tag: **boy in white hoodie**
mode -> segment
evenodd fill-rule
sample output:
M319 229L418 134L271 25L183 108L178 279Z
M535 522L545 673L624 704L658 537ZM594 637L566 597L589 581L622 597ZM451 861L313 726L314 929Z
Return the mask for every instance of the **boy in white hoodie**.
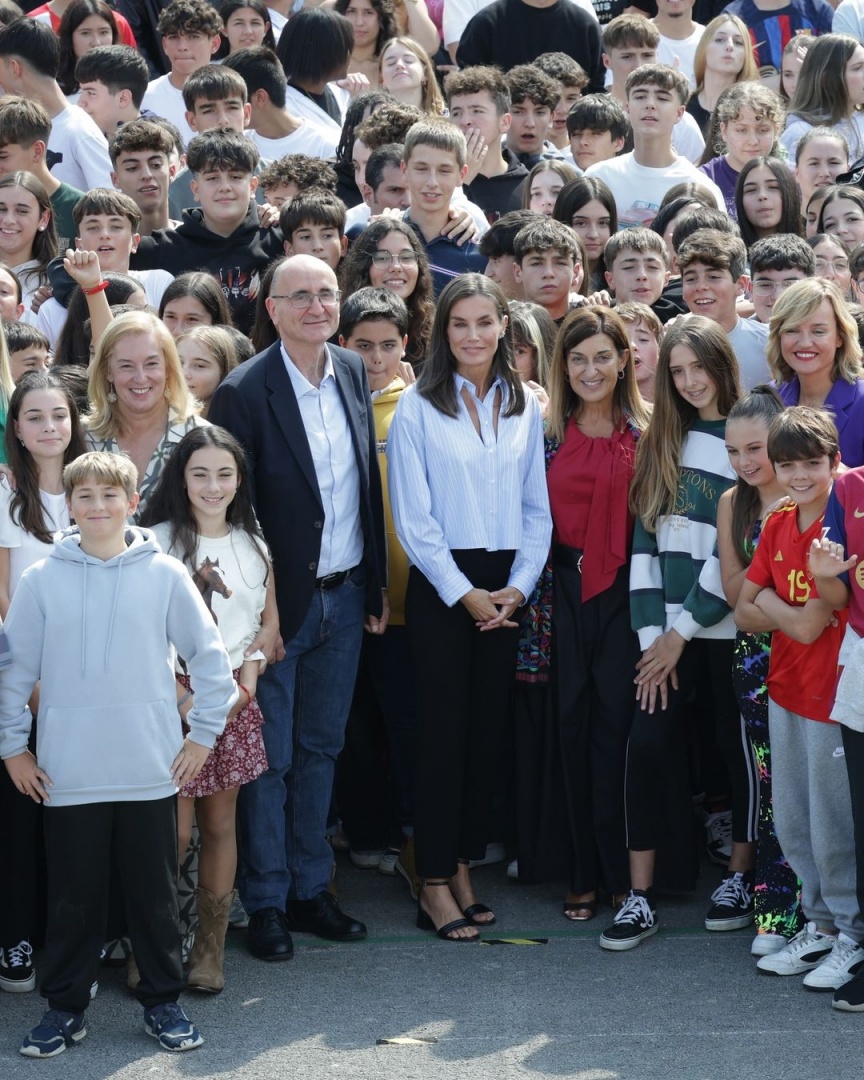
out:
M144 1027L166 1050L195 1049L204 1041L176 1001L184 988L176 886L177 849L176 792L200 771L238 695L228 657L212 618L182 564L162 554L150 532L126 525L138 502L136 467L124 456L95 452L81 456L63 470L67 502L77 526L57 541L50 556L29 569L21 580L5 625L13 661L0 686L0 754L18 791L45 805L45 839L48 874L48 915L42 995L50 1008L20 1047L23 1056L51 1058L86 1036L85 1013L105 931L107 889L112 857L117 863L127 910L130 935L142 978L136 994L145 1011ZM173 673L171 646L184 658L195 685L194 705L187 718L190 733L184 740L177 706L184 700ZM38 680L41 689L35 758L27 749L33 720L27 704Z

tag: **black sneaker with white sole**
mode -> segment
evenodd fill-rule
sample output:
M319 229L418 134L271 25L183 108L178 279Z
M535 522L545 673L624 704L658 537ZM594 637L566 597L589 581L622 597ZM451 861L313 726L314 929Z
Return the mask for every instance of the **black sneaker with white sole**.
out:
M643 939L656 933L659 927L652 901L647 893L641 890L631 890L615 916L613 923L600 935L599 943L602 948L612 951L626 951L639 945Z
M711 897L712 905L705 918L705 929L711 931L727 931L745 928L754 922L753 876L752 871L746 873L736 872L726 876Z
M32 960L32 948L27 940L22 940L16 944L0 949L0 989L12 993L25 993L34 990L36 985L36 976Z
M864 1012L864 971L860 971L851 980L835 991L832 1004L833 1008L841 1011L854 1012Z

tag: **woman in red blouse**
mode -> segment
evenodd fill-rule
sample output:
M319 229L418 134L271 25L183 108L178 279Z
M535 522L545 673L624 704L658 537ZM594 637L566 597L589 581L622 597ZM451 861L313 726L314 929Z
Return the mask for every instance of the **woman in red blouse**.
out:
M596 914L597 888L603 884L615 900L629 890L629 878L624 819L624 775L626 746L633 709L633 675L639 655L638 641L629 624L629 560L634 522L627 505L636 445L650 418L650 408L639 393L625 325L611 309L595 307L570 312L558 333L549 380L550 407L547 422L550 461L547 477L553 524L552 674L561 745L571 843L570 890L563 906L566 918L583 922Z

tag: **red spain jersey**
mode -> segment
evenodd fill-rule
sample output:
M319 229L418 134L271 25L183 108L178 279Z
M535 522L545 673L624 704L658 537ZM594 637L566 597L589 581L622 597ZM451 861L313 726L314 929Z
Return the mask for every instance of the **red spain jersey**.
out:
M843 545L846 558L854 554L858 556L858 562L850 572L840 576L850 590L848 613L849 623L860 637L864 637L864 466L842 473L835 481L825 512L824 525L828 527L828 539Z
M837 612L837 626L828 625L815 642L809 645L798 643L779 630L773 632L767 683L769 694L781 707L800 716L829 723L836 685L838 655L845 628L846 612ZM746 578L763 587L772 588L789 606L802 606L810 599L819 597L807 563L807 555L813 539L821 536L822 516L803 533L799 531L796 505L790 505L772 513L766 522Z

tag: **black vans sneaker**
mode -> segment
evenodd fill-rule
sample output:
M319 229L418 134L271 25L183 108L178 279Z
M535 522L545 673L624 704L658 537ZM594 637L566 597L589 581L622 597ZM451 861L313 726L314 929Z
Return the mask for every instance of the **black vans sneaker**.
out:
M0 949L0 988L11 993L23 993L33 991L36 985L36 976L32 960L32 949L28 941L23 940L15 945Z
M711 931L727 931L745 928L754 922L753 873L750 871L745 873L739 872L732 873L723 879L720 885L711 896L712 905L705 918L705 929Z
M656 913L647 893L641 890L630 890L622 906L618 911L611 926L600 935L599 943L602 948L613 951L625 951L636 947L645 938L655 933L659 928L656 918Z

